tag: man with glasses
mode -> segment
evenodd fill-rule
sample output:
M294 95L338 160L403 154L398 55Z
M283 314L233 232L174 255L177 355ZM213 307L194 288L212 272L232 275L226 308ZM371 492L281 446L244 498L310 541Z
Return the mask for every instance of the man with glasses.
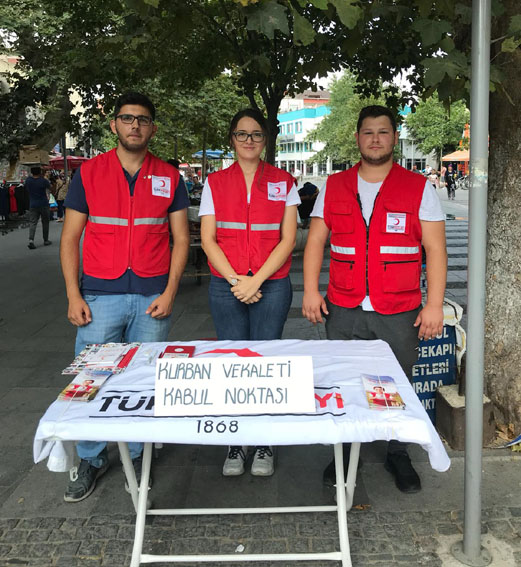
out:
M171 324L170 318L179 283L188 256L189 238L186 208L189 202L182 178L177 169L148 152L148 143L156 132L154 105L144 94L129 92L118 98L110 127L119 140L116 148L84 163L72 180L65 202L67 209L62 235L60 253L68 300L68 319L78 328L75 347L76 355L89 343L166 341ZM70 479L64 498L66 502L78 502L89 496L95 488L96 480L109 468L106 442L81 441L76 445L81 464L71 470ZM138 482L141 474L142 444L130 442L129 447ZM79 283L80 241L83 234L83 273ZM169 228L173 238L173 249L170 251Z

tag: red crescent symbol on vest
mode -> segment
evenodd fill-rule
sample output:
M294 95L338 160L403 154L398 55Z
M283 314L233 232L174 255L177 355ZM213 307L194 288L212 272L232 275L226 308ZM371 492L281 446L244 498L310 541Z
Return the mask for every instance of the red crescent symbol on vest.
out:
M160 182L160 187L163 188L166 186L165 180L161 179Z
M395 218L395 223L393 224L398 225L400 224L400 222L399 218Z
M226 354L234 353L241 357L262 357L263 355L254 351L253 351L248 348L244 348L242 349L216 349L204 352L203 354L219 353Z

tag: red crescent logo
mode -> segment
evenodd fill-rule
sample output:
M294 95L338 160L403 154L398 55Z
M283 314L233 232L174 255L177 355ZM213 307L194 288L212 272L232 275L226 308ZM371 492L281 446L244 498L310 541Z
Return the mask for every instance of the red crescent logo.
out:
M259 357L264 356L258 353L247 348L241 349L216 349L204 352L200 354L207 354L216 353L229 354L234 353L241 357Z
M160 187L163 188L166 186L165 180L161 179L160 182Z
M400 222L399 218L396 218L395 221L396 222L393 224L398 225L400 224Z

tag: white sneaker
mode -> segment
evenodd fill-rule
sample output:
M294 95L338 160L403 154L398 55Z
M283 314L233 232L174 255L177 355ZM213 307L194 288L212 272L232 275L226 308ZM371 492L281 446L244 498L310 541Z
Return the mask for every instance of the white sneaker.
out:
M230 446L228 450L228 455L224 463L222 472L223 476L238 476L243 474L245 469L244 467L248 446Z
M269 476L273 475L275 469L274 464L274 454L271 446L257 446L255 450L253 461L251 469L251 474L255 476Z

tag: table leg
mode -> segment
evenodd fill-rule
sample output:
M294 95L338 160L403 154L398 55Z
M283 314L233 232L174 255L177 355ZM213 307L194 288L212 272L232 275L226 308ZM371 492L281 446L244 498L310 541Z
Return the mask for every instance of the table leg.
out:
M350 487L346 487L346 482L344 478L343 455L342 443L338 443L334 445L336 484L337 512L338 520L339 536L342 567L352 567L347 522L347 493ZM353 456L351 455L349 471L353 462ZM351 504L352 498L353 486L351 489ZM356 463L355 465L355 475L356 473Z
M148 486L151 466L152 448L152 443L144 443L142 470L136 514L136 518L135 535L131 563L130 567L139 567L143 544L147 508ZM132 473L134 468L130 465L132 469Z
M354 494L354 490L356 485L356 478L358 467L360 448L360 443L355 442L351 444L349 465L347 473L346 482L346 492L347 500L346 502L347 510L350 510L352 506Z
M138 488L137 481L131 459L127 443L123 442L118 442L118 446L123 467L124 472L126 477L127 484L129 487L131 496L136 514L138 509Z

